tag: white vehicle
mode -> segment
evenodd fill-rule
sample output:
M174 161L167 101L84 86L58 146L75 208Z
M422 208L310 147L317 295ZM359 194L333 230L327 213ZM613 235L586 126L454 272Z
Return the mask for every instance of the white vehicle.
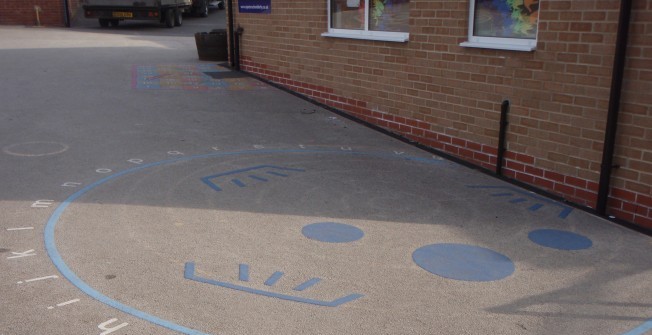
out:
M123 20L157 20L165 25L169 28L182 25L183 13L188 13L192 12L201 16L208 16L209 0L104 0L83 0L83 7L85 18L97 18L101 27L116 26Z

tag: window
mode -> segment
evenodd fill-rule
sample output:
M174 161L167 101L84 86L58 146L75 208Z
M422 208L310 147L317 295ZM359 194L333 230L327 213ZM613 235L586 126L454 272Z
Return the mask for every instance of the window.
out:
M402 42L408 41L409 37L409 0L328 0L328 16L329 26L328 31L321 36Z
M461 44L461 46L497 49L528 51L534 50L536 46L539 6L539 0L470 0L469 31L468 41Z

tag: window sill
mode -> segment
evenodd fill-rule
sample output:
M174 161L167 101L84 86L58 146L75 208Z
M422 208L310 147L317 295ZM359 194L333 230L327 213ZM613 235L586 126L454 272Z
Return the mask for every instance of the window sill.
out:
M403 43L408 42L409 38L409 33L399 33L395 35L391 36L386 35L380 36L376 35L359 33L359 34L352 33L330 32L325 32L320 35L324 37L339 38L353 39L378 41L395 42Z
M492 49L502 50L521 51L530 52L535 50L536 46L527 45L505 44L494 43L472 42L468 41L460 44L460 46L465 47L475 48Z

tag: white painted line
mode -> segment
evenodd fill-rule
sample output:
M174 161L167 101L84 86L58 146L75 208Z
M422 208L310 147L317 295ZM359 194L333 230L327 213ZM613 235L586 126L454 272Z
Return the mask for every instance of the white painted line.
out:
M5 230L9 231L13 231L28 230L32 230L35 228L33 227L19 227L17 228L8 228Z
M47 208L51 206L54 202L54 200L38 200L32 204L31 207L36 208Z
M75 303L80 301L80 299L75 299L68 301L57 304L56 305L57 307L61 307L67 305ZM48 309L50 310L56 308L53 306L49 306Z
M13 252L11 253L15 256L10 256L6 258L8 259L13 259L25 257L33 256L37 255L34 253L35 251L34 249L30 249L30 250L23 252Z
M75 182L67 182L61 185L63 187L77 187L82 184L81 183Z
M115 318L111 319L98 325L99 329L105 331L100 334L101 335L106 335L118 330L128 325L126 322L118 325L112 328L108 328L107 326L112 323L113 323L119 320Z
M56 275L52 275L50 276L42 277L30 279L24 281L20 281L16 283L18 284L28 283L32 282L44 280L51 279L55 279L60 278Z

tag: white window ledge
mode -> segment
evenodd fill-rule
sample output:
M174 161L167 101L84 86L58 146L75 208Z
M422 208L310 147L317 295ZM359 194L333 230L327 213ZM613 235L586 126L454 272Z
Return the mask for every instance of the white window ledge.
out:
M400 33L388 35L380 35L372 34L356 33L334 32L325 32L320 35L324 37L341 38L351 39L368 40L380 41L395 42L401 42L403 43L409 40L409 33Z
M528 52L536 50L536 46L530 45L506 44L494 43L478 42L474 42L468 41L460 44L460 46L465 47L475 48L492 49L504 50L519 51L524 51Z

